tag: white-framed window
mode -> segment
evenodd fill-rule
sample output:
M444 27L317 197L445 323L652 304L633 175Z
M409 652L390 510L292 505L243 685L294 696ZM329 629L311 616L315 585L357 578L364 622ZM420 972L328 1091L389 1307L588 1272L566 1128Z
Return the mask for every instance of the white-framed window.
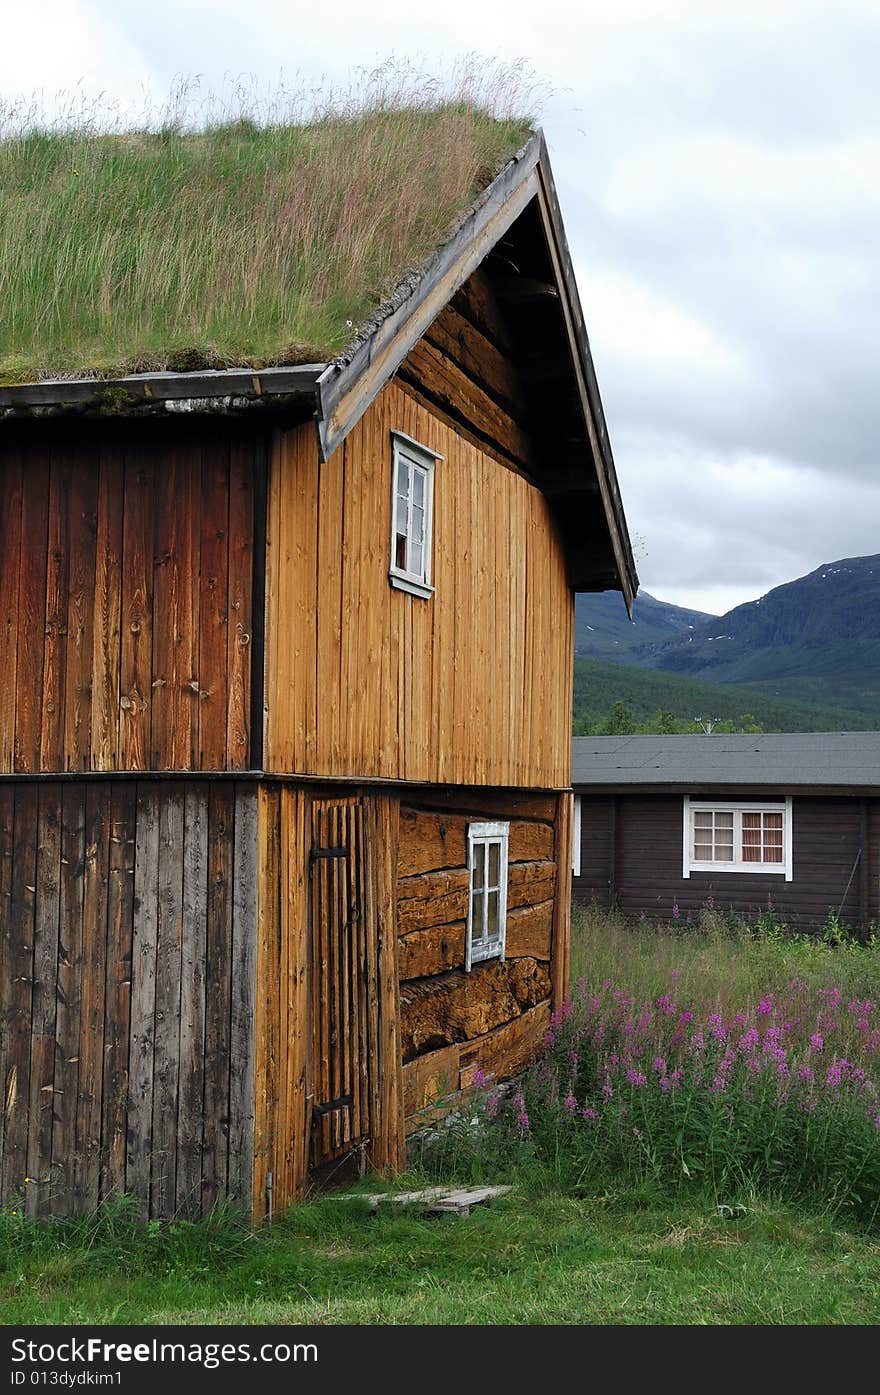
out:
M683 826L683 874L686 879L693 872L773 873L791 881L793 874L792 839L792 798L771 802L696 800L685 796L684 801Z
M392 505L390 582L396 587L422 597L432 596L431 573L433 488L435 463L443 457L400 432L392 431Z
M508 850L509 823L505 822L471 823L468 829L468 852L470 879L465 968L468 972L473 964L494 957L504 958L506 931Z

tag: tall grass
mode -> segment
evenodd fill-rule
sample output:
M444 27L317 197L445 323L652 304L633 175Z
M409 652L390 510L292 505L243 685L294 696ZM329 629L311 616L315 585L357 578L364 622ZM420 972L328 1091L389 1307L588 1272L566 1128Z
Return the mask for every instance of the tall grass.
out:
M339 352L404 275L444 239L465 207L529 135L528 104L536 92L520 69L469 63L443 83L388 64L347 91L248 93L239 90L224 102L195 99L184 83L164 111L147 111L135 129L101 103L72 105L50 120L33 103L0 105L0 381L155 369L322 360Z
M550 1188L594 1196L601 1188L626 1186L706 1196L729 1209L751 1195L821 1204L835 1215L844 1212L875 1228L880 1222L880 943L816 943L788 936L776 922L746 928L707 911L701 926L685 930L630 925L601 911L579 917L574 942L581 972L563 1009L554 1016L540 1056L513 1093L487 1086L457 1123L427 1147L427 1163L435 1172L485 1175L511 1171Z

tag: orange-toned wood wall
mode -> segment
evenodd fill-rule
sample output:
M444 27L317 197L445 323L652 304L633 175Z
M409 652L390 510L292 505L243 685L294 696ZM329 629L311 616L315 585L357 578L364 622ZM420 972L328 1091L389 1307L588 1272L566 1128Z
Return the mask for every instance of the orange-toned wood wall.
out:
M543 495L524 476L485 453L393 382L325 465L318 462L313 428L307 424L280 437L270 467L267 528L266 703L265 768L278 772L533 788L562 788L569 783L574 608L555 520ZM392 430L398 429L442 454L435 471L432 581L436 594L425 601L389 584Z
M0 443L0 772L246 769L250 764L251 676L254 558L254 481L261 445L255 431L181 423L123 429L101 423L74 424L4 433Z

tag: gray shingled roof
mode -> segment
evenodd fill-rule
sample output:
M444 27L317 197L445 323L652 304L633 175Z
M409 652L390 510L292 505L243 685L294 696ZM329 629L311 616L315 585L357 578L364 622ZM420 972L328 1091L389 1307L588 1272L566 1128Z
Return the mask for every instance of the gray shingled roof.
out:
M575 737L572 743L572 783L575 788L582 785L713 784L800 786L850 786L880 789L880 732L739 735L684 735Z

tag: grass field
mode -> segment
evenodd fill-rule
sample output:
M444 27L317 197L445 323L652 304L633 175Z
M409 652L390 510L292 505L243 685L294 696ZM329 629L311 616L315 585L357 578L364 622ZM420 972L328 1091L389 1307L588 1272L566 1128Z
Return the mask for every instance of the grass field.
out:
M3 1323L290 1324L876 1324L880 1319L880 1233L875 1221L862 1223L841 1195L784 1202L772 1186L732 1185L728 1191L679 1168L671 1186L655 1175L637 1180L604 1172L584 1176L576 1188L551 1185L552 1169L501 1158L498 1171L517 1186L515 1192L464 1217L431 1217L384 1208L374 1217L363 1202L326 1197L291 1209L268 1230L253 1231L230 1216L206 1222L139 1225L125 1206L79 1221L34 1224L11 1208L0 1216L0 1311ZM750 932L708 914L699 927L629 927L613 914L577 915L573 974L626 985L633 1000L652 999L673 981L680 1004L698 1001L725 1014L737 1004L779 993L796 978L820 995L839 988L845 1013L847 996L876 1003L880 981L880 944L808 943L771 926ZM853 1014L843 1022L855 1044L857 1023ZM414 1173L404 1184L415 1185L426 1175Z
M520 1193L473 1211L470 1217L371 1216L358 1204L327 1200L293 1209L268 1232L253 1234L230 1225L181 1227L150 1236L130 1234L125 1226L39 1228L24 1225L17 1243L6 1233L0 1260L0 1309L3 1323L235 1324L396 1323L872 1324L880 1320L880 1245L875 1238L831 1224L827 1216L756 1201L732 1220L711 1206L622 1192L578 1199Z

